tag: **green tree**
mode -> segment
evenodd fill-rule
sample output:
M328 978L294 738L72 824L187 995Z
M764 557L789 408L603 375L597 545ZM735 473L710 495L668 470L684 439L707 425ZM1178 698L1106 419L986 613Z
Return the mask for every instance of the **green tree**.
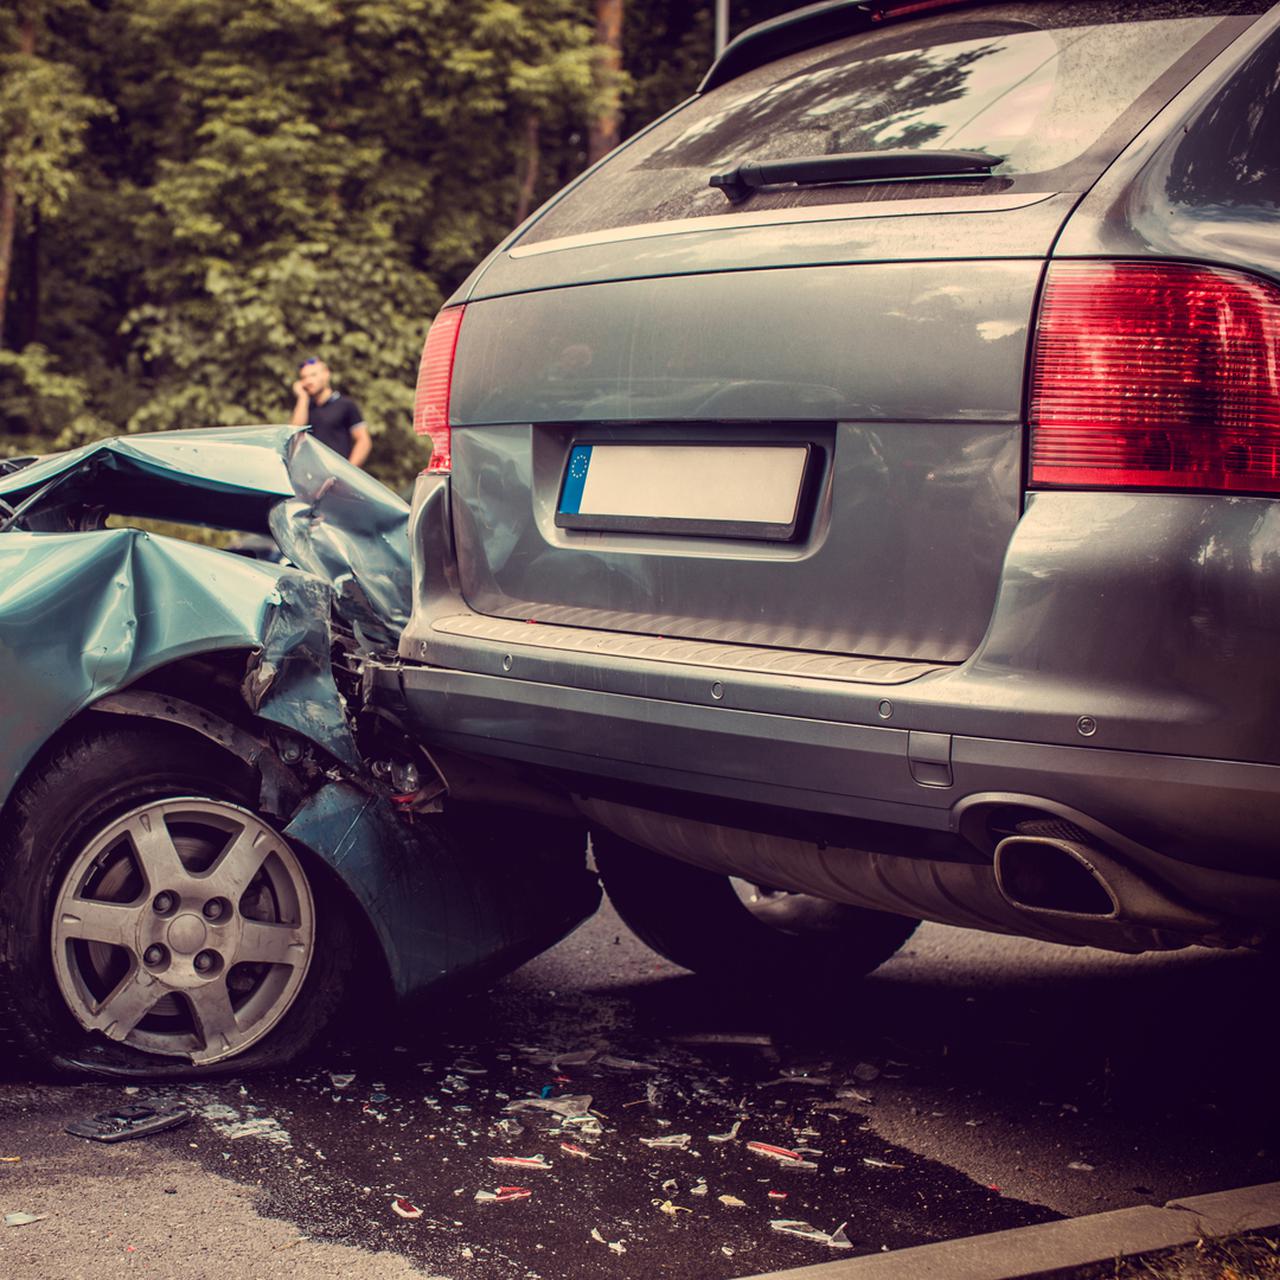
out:
M710 0L318 0L12 0L0 18L0 256L8 279L1 284L0 450L62 446L114 431L284 420L297 360L319 353L362 407L376 437L371 468L390 483L402 484L421 466L426 451L409 430L417 362L427 327L439 305L508 229L575 175L600 148L629 133L694 88L710 57ZM785 7L780 0L733 0L734 25Z
M445 295L509 225L524 200L543 194L577 160L535 138L538 160L530 179L529 119L563 139L588 114L595 91L590 29L569 0L490 0L460 6L436 0L375 0L338 7L325 0L282 0L246 9L236 0L131 0L125 38L133 60L168 70L166 76L123 75L122 108L152 128L150 167L140 184L141 295L122 320L149 391L126 425L135 430L204 423L277 420L287 413L286 392L299 356L321 353L362 406L375 436L374 471L400 484L422 464L423 451L408 431L417 361L427 324Z
M43 345L22 343L23 350L6 350L9 330L29 334L34 327L33 314L14 315L9 305L16 252L34 236L38 226L57 222L78 190L88 122L109 112L108 104L88 93L78 67L60 59L55 30L58 23L85 17L82 4L23 0L0 16L0 424L21 429L40 422L70 423L80 416L86 393L82 378L61 368L55 356ZM20 305L34 312L35 300L27 290L20 297Z

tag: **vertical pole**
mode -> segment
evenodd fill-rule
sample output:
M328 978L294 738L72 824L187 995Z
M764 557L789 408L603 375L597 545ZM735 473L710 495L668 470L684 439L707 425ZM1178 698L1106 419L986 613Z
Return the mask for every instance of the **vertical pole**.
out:
M719 57L728 42L729 20L729 0L714 0L715 12L715 58Z
M622 69L622 49L624 10L624 0L596 0L596 29L597 65L603 85L603 95L589 129L587 163L594 163L619 144L621 126L618 83Z

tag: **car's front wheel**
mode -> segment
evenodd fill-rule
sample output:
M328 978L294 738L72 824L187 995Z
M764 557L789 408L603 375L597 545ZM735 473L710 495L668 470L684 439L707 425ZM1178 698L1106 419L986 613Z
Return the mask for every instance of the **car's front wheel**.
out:
M0 920L10 1012L30 1051L50 1061L130 1074L279 1064L301 1052L323 1028L341 1001L352 947L341 903L267 817L254 811L254 781L242 764L205 741L165 725L105 722L102 727L65 742L42 761L13 802L0 847Z
M606 893L621 918L644 943L676 964L715 979L746 979L763 986L790 986L825 975L851 979L867 974L893 955L919 925L918 920L829 901L812 896L744 885L727 875L695 867L635 845L606 830L592 830L595 861Z

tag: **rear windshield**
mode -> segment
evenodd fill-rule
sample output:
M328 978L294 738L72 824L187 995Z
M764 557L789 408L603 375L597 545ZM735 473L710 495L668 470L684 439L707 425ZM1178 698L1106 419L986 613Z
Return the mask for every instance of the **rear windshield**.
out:
M523 244L626 226L731 213L734 207L707 179L742 162L905 148L978 150L1003 158L991 177L773 188L757 193L740 207L751 212L792 205L1001 191L1005 189L1074 190L1084 189L1161 106L1245 25L1265 4L1157 3L1028 3L978 6L867 31L771 62L687 103L559 201L523 236Z

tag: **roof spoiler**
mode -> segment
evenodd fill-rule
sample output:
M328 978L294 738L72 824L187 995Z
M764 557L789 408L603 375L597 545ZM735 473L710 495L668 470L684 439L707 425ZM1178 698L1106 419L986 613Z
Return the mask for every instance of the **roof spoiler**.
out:
M852 34L890 20L912 16L932 9L958 7L969 0L821 0L747 29L730 42L708 71L696 92L704 93L755 68L838 37Z

